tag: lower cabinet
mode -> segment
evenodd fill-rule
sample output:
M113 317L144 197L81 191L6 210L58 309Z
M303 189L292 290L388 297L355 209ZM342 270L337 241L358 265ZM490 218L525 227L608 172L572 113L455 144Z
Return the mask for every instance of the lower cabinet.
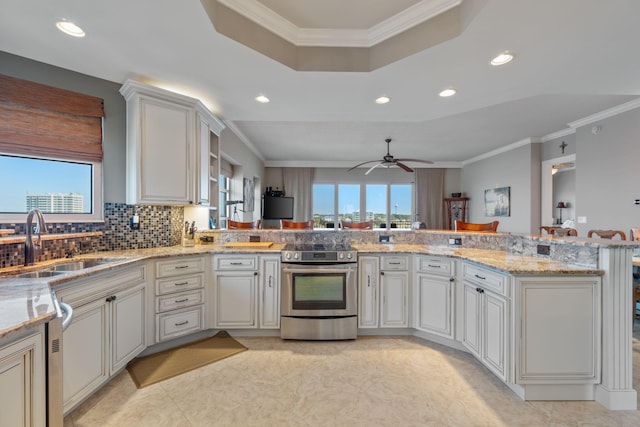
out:
M463 275L464 279L462 308L463 312L462 344L499 378L504 381L510 381L509 370L511 365L510 338L510 301L509 297L510 283L507 276L481 267L463 263Z
M394 328L409 327L408 303L409 283L408 256L361 256L358 261L359 275L359 289L358 324L360 328Z
M258 277L258 257L253 255L248 256L242 255L219 255L214 257L213 292L214 322L214 328L257 328L257 309L256 300Z
M601 337L601 286L599 277L589 276L560 277L516 277L516 312L521 321L521 326L516 337L516 384L594 384L600 382Z
M425 256L416 256L415 260L416 268L416 273L414 289L414 327L418 330L427 332L447 338L454 339L454 302L455 278L455 261L448 258Z
M44 327L39 327L25 337L6 344L0 343L0 426L25 427L44 427L46 423L46 390L44 332Z
M260 306L259 327L265 329L280 329L280 256L270 257L262 256L260 263Z
M114 374L125 367L127 363L146 348L146 301L146 266L139 266L112 273L96 276L89 279L70 282L56 292L58 299L71 305L74 309L73 321L63 334L63 398L65 414L82 401Z
M161 260L157 261L155 267L156 278L155 283L155 342L162 342L205 329L205 303L206 299L205 282L205 257L200 255L195 257L180 257Z

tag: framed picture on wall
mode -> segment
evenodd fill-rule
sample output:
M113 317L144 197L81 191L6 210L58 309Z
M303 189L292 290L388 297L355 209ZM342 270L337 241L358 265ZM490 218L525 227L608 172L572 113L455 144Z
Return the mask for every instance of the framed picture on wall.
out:
M492 189L485 190L484 198L485 204L485 216L490 217L499 217L510 216L510 187L501 187Z
M244 200L243 207L245 212L254 212L254 183L253 179L245 178L243 180L243 194Z

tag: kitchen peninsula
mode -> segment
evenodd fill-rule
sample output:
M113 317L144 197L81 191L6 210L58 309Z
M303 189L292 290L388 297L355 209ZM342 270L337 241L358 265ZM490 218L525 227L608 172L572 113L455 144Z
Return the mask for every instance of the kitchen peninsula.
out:
M210 289L217 265L214 259L232 256L241 259L271 260L267 271L260 260L255 267L257 280L252 292L260 292L264 274L278 275L272 268L285 244L298 241L348 243L358 250L360 277L359 318L365 306L373 309L374 325L359 325L358 334L411 334L471 353L524 400L596 400L609 409L636 409L636 391L632 388L631 353L631 256L634 243L505 234L455 233L463 238L461 248L448 244L451 232L435 231L292 231L272 230L232 231L218 230L206 232L214 237L216 244L99 253L90 255L111 258L112 262L71 273L43 279L10 278L11 273L23 272L24 268L13 267L0 270L3 320L0 336L3 347L50 319L54 314L50 309L26 312L20 307L42 294L47 284L58 294L75 284L127 270L139 269L142 278L137 284L143 292L146 309L142 348L160 344L156 320L162 318L162 313L154 314L156 284L162 281L161 266L174 261L203 260L191 276L203 277L203 325L198 330L220 329L215 313L215 293ZM363 303L363 265L381 266L388 255L407 259L406 270L397 272L405 277L406 325L387 328L377 316L385 310L376 299ZM277 335L277 327L258 321L238 328L226 327L233 334ZM275 242L271 247L228 248L223 242L246 242L257 233L263 241ZM390 235L392 243L379 244L380 234ZM63 260L53 260L31 268L46 268ZM536 255L539 245L545 246L550 256ZM448 306L440 311L433 301Z

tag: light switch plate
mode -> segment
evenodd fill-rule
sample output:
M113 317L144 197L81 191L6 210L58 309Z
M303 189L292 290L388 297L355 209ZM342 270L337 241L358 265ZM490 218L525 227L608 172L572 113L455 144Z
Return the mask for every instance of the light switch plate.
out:
M582 224L586 224L587 222L587 217L585 216L579 216L578 219L578 223Z

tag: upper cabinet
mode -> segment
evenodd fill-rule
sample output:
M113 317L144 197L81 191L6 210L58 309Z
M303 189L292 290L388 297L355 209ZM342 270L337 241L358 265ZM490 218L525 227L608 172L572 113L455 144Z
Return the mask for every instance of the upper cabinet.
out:
M134 81L128 80L120 90L127 103L126 203L131 204L197 205L211 206L214 210L217 199L216 194L212 192L211 178L216 179L218 175L217 150L218 137L224 126L199 100ZM212 154L212 141L215 142L216 151Z

